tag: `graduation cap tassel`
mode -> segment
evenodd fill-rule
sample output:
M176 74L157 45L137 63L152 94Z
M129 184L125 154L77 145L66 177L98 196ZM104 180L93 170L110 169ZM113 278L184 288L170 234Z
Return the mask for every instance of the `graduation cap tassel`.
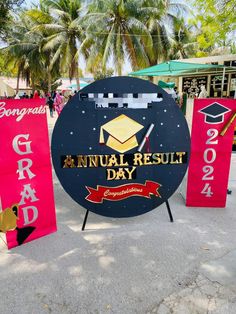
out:
M221 132L220 133L221 136L224 136L227 131L231 125L234 121L236 117L236 112L232 114L229 120L223 128Z
M150 146L150 142L149 137L146 137L146 152L149 153L150 153L151 150Z

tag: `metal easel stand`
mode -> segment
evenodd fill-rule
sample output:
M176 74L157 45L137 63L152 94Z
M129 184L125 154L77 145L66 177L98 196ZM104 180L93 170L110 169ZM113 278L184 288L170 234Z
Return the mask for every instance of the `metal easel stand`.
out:
M170 222L174 223L172 222L174 222L172 214L168 200L165 202L166 205L170 220Z
M170 221L170 222L174 222L172 213L170 207L168 200L165 202L167 209L168 213ZM85 228L87 221L89 210L87 210L85 215L82 227L82 229L80 230L84 231L85 229Z
M89 210L87 210L85 215L82 227L82 229L80 230L84 231L86 224L88 216Z

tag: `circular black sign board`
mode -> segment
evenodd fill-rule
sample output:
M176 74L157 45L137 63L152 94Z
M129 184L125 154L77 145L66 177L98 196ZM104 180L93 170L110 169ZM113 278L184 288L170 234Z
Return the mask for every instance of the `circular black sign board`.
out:
M169 199L179 186L187 170L190 148L190 136L186 121L182 113L170 95L160 88L149 81L128 77L113 77L95 82L84 88L71 99L65 107L59 117L54 128L52 139L52 154L53 164L58 178L66 192L79 204L92 212L109 217L130 217L145 213L157 207Z

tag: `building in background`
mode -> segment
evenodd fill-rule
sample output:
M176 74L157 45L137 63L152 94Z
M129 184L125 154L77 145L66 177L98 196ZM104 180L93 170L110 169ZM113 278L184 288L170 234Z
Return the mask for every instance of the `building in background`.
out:
M17 83L17 78L14 78L0 77L0 98L4 98L9 97L11 98L15 96L16 95ZM19 96L22 96L25 92L28 96L32 92L32 88L28 86L27 85L25 80L20 79L19 83L19 87L18 92Z
M198 58L182 59L177 61L183 62L196 63L218 65L222 65L226 67L221 70L215 72L209 71L205 71L198 74L196 73L183 75L178 78L178 82L179 90L182 91L187 90L189 97L193 98L197 95L199 95L201 85L205 85L209 97L227 97L234 98L236 89L236 54L232 54L230 55L210 56L208 57ZM235 67L234 69L230 70L229 71L229 67Z
M16 95L17 85L17 78L11 77L10 78L6 77L0 77L0 98L12 98ZM77 85L75 80L70 81L68 78L63 78L59 80L59 85L57 89L57 91L68 94L73 93L77 89ZM19 82L18 95L21 97L26 93L29 97L32 92L32 89L29 85L28 87L25 80L20 79ZM86 86L91 82L94 80L91 78L82 78L84 79L80 79L80 88L82 88Z

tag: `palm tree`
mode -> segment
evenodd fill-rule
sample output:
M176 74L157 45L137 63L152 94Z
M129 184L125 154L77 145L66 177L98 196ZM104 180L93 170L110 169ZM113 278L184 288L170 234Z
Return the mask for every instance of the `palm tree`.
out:
M17 93L19 86L19 81L20 77L26 80L27 84L32 86L34 91L36 84L38 86L39 78L43 78L47 85L47 89L50 90L52 78L52 76L54 80L59 77L59 70L57 64L52 70L49 66L50 62L50 54L43 52L42 45L44 38L43 34L41 32L32 30L35 25L34 21L31 17L31 12L25 12L18 16L15 20L12 25L12 29L11 36L8 40L8 47L3 50L5 54L7 63L17 68Z
M13 68L17 68L17 83L16 92L18 92L19 86L19 80L21 76L25 80L29 86L33 75L33 70L39 74L41 71L41 65L39 60L38 40L38 34L33 34L36 36L29 35L29 26L22 14L16 20L11 23L12 30L10 38L8 38L8 46L5 48L3 50L5 56L6 64L13 67ZM34 61L37 60L37 62Z
M147 53L149 61L149 66L155 65L161 61L166 60L168 55L168 51L170 48L170 43L168 33L166 27L166 22L165 18L167 9L166 11L165 1L160 0L160 1L149 0L145 0L141 8L143 18L143 21L147 27L151 35L153 43L151 53Z
M0 3L0 37L4 39L6 39L7 35L10 30L9 25L11 20L10 11L15 7L20 7L24 0L2 0Z
M181 3L175 1L169 0L144 0L141 10L143 13L144 19L143 21L149 30L152 37L153 45L152 54L147 53L149 60L150 65L154 65L158 63L169 59L169 55L171 47L171 29L173 28L176 17L180 15L188 10L187 6Z
M88 59L88 67L96 69L101 63L103 69L105 70L107 63L110 58L113 58L114 65L118 75L122 75L122 68L124 64L126 55L133 69L134 70L148 66L149 62L147 56L146 51L151 51L152 41L151 37L147 28L141 21L141 16L139 11L140 1L136 0L95 0L89 7L89 11L85 18L88 26L87 29L87 42L90 42L90 55ZM145 52L144 46L147 47Z
M187 58L193 55L194 55L194 47L196 51L197 45L197 43L193 35L194 33L192 24L191 26L186 24L184 19L183 17L181 18L176 18L174 19L173 28L173 40L171 52L171 55L173 59L180 59Z
M40 25L44 24L48 24L52 23L53 19L49 13L48 7L45 5L43 0L40 0L39 8L30 9L24 13L28 18L32 30L31 33L36 33L41 35L41 39L39 43L39 50L44 62L44 70L40 77L43 83L41 85L45 87L47 91L51 91L53 82L60 77L60 70L59 63L52 64L51 61L56 50L44 51L43 47L45 43L45 37L49 34L42 30L37 29Z
M77 88L80 89L79 78L79 54L80 52L79 45L85 37L85 32L80 22L82 5L81 4L81 0L41 0L42 4L47 8L52 18L51 23L42 23L34 28L43 32L46 36L44 39L43 51L48 52L54 52L50 64L51 69L56 63L60 63L60 67L62 72L68 71L69 77L70 79L75 78L77 82Z

